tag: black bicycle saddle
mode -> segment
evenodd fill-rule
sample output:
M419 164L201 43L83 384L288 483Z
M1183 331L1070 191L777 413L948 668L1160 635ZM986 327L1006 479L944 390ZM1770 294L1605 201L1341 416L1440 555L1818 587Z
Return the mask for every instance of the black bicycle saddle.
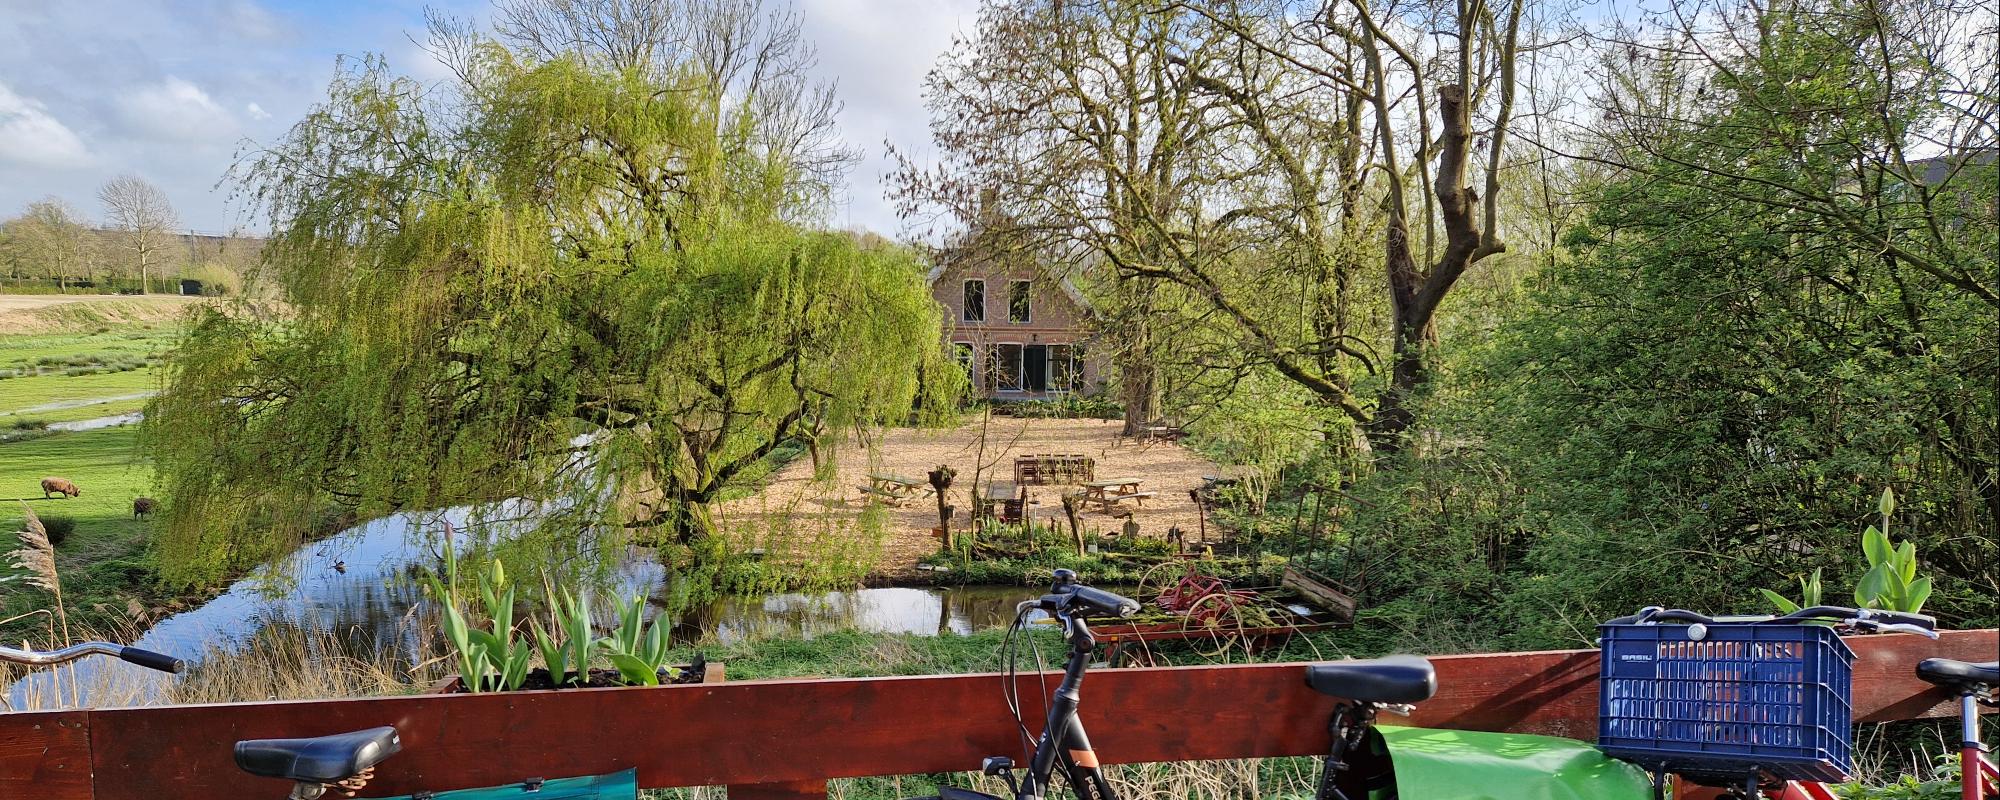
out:
M1306 680L1313 689L1324 694L1362 702L1385 703L1414 703L1429 699L1435 694L1437 685L1434 667L1428 660L1418 656L1396 655L1382 658L1313 664L1307 667Z
M401 750L400 739L394 727L384 726L352 732L307 738L249 740L237 742L234 749L235 760L241 769L254 775L318 783L333 783L353 777Z
M1930 658L1918 663L1917 675L1927 682L1949 688L1962 689L2000 686L2000 660L1980 663L1960 661L1942 658Z

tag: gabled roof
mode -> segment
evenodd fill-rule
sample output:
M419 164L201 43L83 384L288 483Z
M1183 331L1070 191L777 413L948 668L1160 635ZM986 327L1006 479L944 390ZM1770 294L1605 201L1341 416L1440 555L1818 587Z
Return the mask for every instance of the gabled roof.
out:
M1094 306L1071 280L1068 276L1061 276L1058 281L1059 288L1067 298L1087 313L1095 313ZM944 274L949 267L944 263L940 261L933 264L926 277L927 286L935 287L936 283Z

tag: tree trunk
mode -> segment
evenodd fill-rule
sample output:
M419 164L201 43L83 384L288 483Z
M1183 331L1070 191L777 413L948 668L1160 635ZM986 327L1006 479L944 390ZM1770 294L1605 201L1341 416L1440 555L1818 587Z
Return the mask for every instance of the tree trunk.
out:
M1124 411L1122 434L1126 436L1136 436L1141 427L1154 421L1158 416L1156 400L1157 366L1144 356L1136 356L1120 369Z
M941 549L948 551L955 551L955 544L951 523L952 510L948 503L948 491L957 472L947 465L941 465L927 474L929 484L932 488L937 502L940 528L944 534L941 540Z
M1081 529L1078 513L1079 498L1073 494L1064 494L1061 499L1062 505L1075 545L1078 558L1085 557L1087 550L1085 539Z

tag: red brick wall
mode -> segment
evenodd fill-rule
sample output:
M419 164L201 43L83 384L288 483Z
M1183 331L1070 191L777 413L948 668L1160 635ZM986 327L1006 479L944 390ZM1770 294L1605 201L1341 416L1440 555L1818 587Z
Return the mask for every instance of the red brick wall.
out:
M1084 324L1086 313L1068 295L1058 283L1030 267L1009 268L979 264L966 264L947 267L932 285L933 297L946 308L945 337L949 342L973 344L974 354L973 377L975 387L989 396L1005 398L1046 396L1042 393L1019 391L995 391L984 385L988 346L999 344L1044 345L1063 344L1084 345L1083 392L1092 394L1103 389L1102 363L1104 343L1087 341L1091 338ZM985 280L985 318L983 322L964 319L963 282L974 279ZM1031 282L1030 321L1023 323L1009 322L1010 284L1017 279Z

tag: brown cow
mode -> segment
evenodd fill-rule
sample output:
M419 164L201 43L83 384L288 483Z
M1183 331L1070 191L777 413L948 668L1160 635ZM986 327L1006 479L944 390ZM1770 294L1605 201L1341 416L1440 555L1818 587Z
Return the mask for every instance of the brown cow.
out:
M48 498L52 494L60 494L70 498L80 496L80 490L71 480L55 477L46 477L41 480L41 487L44 493L44 499Z
M155 499L148 497L137 497L133 502L133 512L135 519L141 518L150 515L155 509L158 503Z

